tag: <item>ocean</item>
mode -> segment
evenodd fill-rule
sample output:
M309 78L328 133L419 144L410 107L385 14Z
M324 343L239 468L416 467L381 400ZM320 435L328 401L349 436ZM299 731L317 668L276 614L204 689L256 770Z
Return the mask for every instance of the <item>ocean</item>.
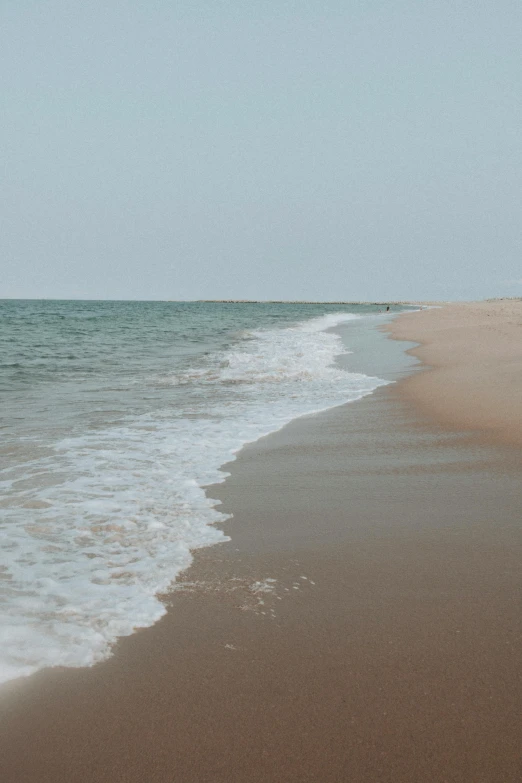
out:
M48 666L88 666L107 657L116 639L157 621L166 611L159 597L191 563L191 550L228 540L217 524L225 518L203 489L226 478L221 466L231 461L243 445L280 428L293 419L359 399L389 381L379 376L351 371L338 360L350 350L332 328L354 322L359 330L374 330L384 319L375 305L253 303L128 302L0 300L0 528L0 683Z

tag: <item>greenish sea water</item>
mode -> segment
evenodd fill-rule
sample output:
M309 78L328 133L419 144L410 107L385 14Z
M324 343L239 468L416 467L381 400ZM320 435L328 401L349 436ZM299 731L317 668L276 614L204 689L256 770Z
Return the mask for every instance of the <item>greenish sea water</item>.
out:
M220 468L245 444L281 427L294 418L358 399L386 382L377 373L353 372L337 361L346 350L334 327L355 322L360 335L383 321L378 306L329 304L30 301L4 300L0 302L0 485L1 489L0 600L0 682L51 665L87 666L107 656L115 639L156 621L165 611L158 597L191 562L191 550L226 539L215 523L224 518L205 494L203 486L225 479Z

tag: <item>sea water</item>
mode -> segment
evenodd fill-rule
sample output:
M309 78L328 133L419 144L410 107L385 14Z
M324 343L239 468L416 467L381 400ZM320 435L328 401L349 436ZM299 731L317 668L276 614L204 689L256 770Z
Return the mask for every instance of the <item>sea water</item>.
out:
M358 319L358 327L376 328L377 306L233 303L28 301L0 301L0 682L55 665L88 666L108 656L116 638L156 622L166 611L159 597L191 563L191 550L228 540L218 526L224 517L205 493L204 486L226 479L220 467L234 458L243 445L278 429L295 418L362 398L387 381L342 368L336 360L347 350L333 327Z

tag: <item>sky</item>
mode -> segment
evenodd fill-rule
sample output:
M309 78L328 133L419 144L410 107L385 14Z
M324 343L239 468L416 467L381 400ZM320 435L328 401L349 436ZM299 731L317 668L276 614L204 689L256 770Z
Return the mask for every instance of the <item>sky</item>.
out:
M356 0L334 1L130 0L0 0L0 65L2 73L0 139L0 298L163 299L285 299L344 300L467 299L522 295L522 46L522 6L518 0Z

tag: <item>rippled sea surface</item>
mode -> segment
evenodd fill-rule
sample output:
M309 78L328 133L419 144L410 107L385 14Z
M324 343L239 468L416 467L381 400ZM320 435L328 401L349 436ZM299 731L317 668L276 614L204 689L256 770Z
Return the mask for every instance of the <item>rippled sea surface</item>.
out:
M349 372L336 365L336 357L346 350L331 327L352 319L367 319L369 328L375 325L376 306L352 305L240 304L149 302L5 301L0 301L0 682L52 665L87 666L107 656L115 639L156 621L165 611L157 597L191 561L191 549L226 540L214 523L223 517L206 497L202 487L225 478L219 469L246 443L277 429L294 418L362 397L385 382L377 378Z

